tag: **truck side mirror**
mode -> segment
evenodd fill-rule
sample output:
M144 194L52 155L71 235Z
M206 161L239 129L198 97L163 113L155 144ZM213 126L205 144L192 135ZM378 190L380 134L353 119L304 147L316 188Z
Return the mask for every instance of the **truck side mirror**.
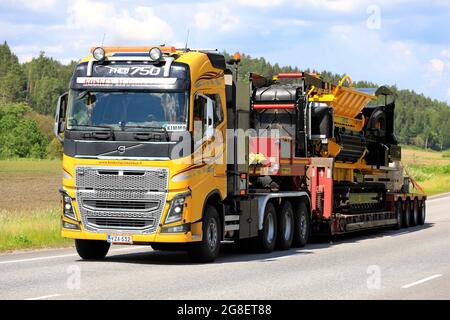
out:
M63 142L63 138L62 134L64 133L65 127L66 116L68 97L68 93L65 93L58 98L58 99L55 116L54 131L55 136L61 141L59 142Z
M205 130L205 139L207 140L211 140L214 134L214 101L208 97L206 107Z

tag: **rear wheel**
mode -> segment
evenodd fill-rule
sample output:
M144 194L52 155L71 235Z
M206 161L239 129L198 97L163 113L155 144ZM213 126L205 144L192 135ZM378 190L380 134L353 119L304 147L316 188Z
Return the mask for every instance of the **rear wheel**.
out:
M423 225L425 223L426 215L426 204L425 200L422 200L421 203L419 210L419 219L418 221L419 225Z
M395 202L395 211L397 222L396 226L395 224L395 229L398 230L403 226L403 213L401 200L399 200Z
M269 253L273 251L275 246L277 235L277 218L275 209L274 205L269 201L266 205L264 214L263 223L263 229L259 231L258 237L255 240L255 249L260 252L265 253Z
M293 239L294 229L294 216L292 204L288 201L285 201L282 207L280 216L280 220L278 226L278 230L277 247L281 250L287 250L291 247Z
M419 205L417 197L416 199L414 199L412 211L411 220L411 226L415 226L418 224L419 216Z
M111 244L105 241L93 240L88 240L76 239L75 244L77 252L82 259L87 260L99 260L104 259L108 252Z
M202 241L197 243L193 243L188 251L188 253L191 259L196 262L212 262L218 257L220 249L221 233L221 225L218 213L216 208L212 206L207 206L203 221L203 226Z
M411 226L411 206L410 201L408 198L405 203L405 207L403 211L403 227L406 228Z
M298 204L295 210L294 215L294 229L293 246L297 247L301 247L305 246L308 240L309 236L310 226L309 211L306 203L303 201Z

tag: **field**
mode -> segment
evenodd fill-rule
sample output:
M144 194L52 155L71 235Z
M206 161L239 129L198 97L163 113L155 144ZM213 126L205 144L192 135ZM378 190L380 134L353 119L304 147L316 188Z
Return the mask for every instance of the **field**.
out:
M61 185L61 160L27 160L0 160L0 251L8 251L18 249L48 247L59 247L71 245L72 241L61 238L59 234L60 221L58 208L60 199L58 191Z
M428 195L432 195L441 193L450 192L450 158L448 152L427 151L420 149L402 146L402 162L405 166L407 173L415 179L425 190Z
M0 252L30 248L71 246L73 242L60 237L59 232L60 225L59 214L60 197L58 190L61 185L61 160L30 160L0 160ZM416 179L429 195L450 192L450 156L446 153L403 147L402 152L403 163L408 173Z

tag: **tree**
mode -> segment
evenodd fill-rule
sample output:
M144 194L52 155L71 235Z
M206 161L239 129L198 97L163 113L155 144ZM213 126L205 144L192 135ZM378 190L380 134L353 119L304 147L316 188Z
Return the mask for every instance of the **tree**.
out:
M40 131L35 120L25 117L25 114L31 111L31 108L22 103L12 103L8 104L0 105L0 158L24 157L39 158L44 158L46 155L46 150L48 143L47 137L42 133Z
M18 58L11 51L7 43L5 41L4 44L0 46L0 101L19 101L24 98L25 88L25 79L22 67L19 63Z

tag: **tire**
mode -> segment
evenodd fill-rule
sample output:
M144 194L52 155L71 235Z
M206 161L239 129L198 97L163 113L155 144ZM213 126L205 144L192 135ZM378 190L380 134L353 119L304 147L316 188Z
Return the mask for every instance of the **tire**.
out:
M421 203L419 210L419 216L418 223L419 225L423 225L425 223L426 215L426 201L424 200L422 200Z
M290 201L285 201L282 207L279 221L278 226L276 247L280 250L286 250L290 249L293 241L294 231L294 214L292 205Z
M308 207L304 201L301 201L296 208L294 214L294 228L293 247L301 247L305 246L308 240L310 231L310 220Z
M259 231L258 237L256 239L254 247L258 252L265 253L269 253L273 251L275 247L277 236L277 217L274 205L270 201L266 205L264 214L263 223L263 229Z
M406 228L410 227L411 225L411 206L410 201L408 198L405 203L405 208L403 211L403 227Z
M197 262L205 263L209 262L213 262L218 256L220 251L221 231L221 224L218 212L216 208L212 206L207 206L205 212L203 222L202 241L196 243L192 243L188 251L188 254L192 261Z
M401 229L403 225L403 213L401 200L399 200L395 202L395 211L397 222L397 224L393 227L397 230Z
M93 240L88 240L76 239L75 244L77 252L82 259L87 260L99 260L104 259L108 252L111 244L105 241Z
M419 205L417 197L415 200L414 198L413 206L411 214L411 222L410 220L411 226L415 226L419 224Z

